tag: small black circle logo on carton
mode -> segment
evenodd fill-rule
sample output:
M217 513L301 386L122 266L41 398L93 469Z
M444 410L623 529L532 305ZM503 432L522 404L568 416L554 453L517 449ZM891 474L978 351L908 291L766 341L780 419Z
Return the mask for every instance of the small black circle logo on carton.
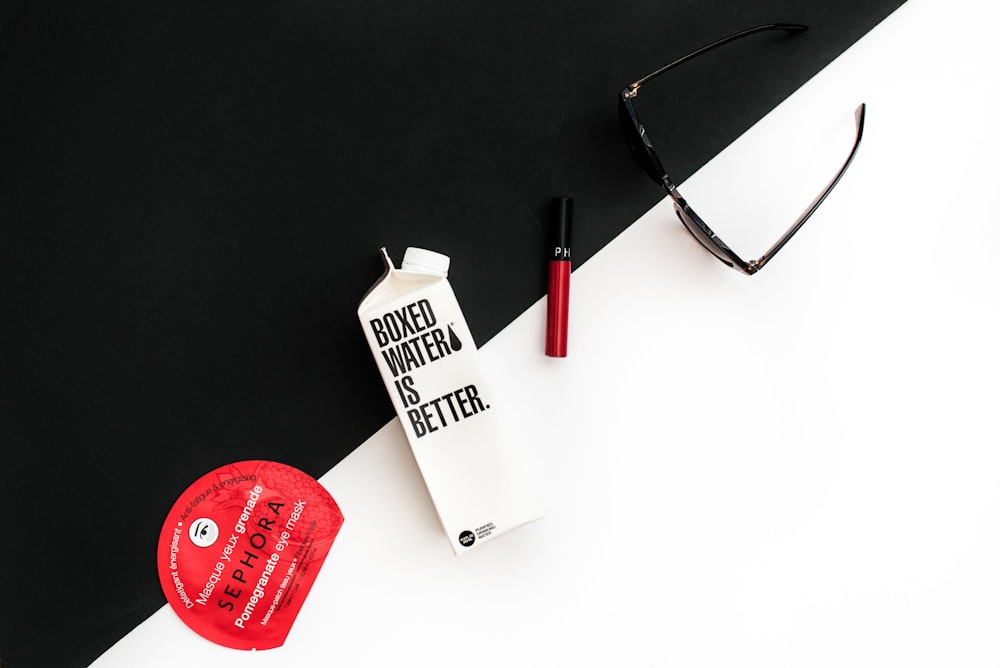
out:
M462 532L459 536L459 540L460 544L464 547L470 547L475 543L476 538L473 532L467 530Z

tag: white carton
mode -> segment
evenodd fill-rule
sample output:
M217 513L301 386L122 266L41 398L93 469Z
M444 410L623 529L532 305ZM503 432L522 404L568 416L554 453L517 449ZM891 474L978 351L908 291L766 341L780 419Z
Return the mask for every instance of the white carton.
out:
M522 466L511 447L510 437L495 397L483 375L477 349L447 277L449 257L419 248L408 248L400 270L395 269L384 247L381 254L387 270L361 301L358 313L365 335L445 531L457 555L541 516L535 494Z

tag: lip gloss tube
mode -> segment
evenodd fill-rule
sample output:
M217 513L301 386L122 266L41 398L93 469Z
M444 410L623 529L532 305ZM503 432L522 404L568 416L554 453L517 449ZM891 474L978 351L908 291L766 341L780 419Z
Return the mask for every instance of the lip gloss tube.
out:
M569 297L571 266L571 248L573 205L573 199L559 197L552 200L552 227L548 250L548 268L547 319L545 354L551 357L566 357L569 314Z

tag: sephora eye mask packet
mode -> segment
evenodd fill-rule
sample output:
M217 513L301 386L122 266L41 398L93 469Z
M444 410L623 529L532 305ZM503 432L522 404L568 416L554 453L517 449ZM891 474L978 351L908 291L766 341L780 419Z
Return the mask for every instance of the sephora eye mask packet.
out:
M197 479L179 498L166 518L158 543L157 564L161 585L171 607L190 628L215 643L240 650L267 649L282 646L345 518L331 495L314 479L298 469L272 461L252 460L221 467Z

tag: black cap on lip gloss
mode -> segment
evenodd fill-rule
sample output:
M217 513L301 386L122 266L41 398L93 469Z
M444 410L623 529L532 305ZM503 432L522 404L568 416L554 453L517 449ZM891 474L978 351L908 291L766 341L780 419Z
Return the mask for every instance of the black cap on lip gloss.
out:
M552 224L550 232L549 259L554 260L569 260L572 240L573 198L560 197L552 199Z

